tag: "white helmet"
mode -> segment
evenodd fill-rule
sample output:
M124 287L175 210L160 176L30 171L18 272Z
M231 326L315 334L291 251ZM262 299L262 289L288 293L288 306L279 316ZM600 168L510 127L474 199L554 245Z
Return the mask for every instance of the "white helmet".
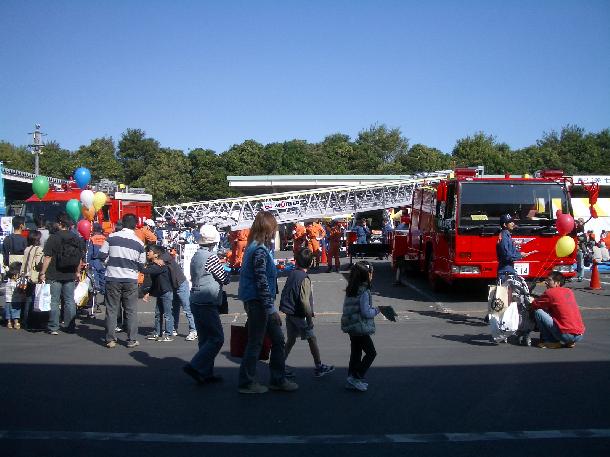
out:
M214 225L202 225L200 229L199 229L201 236L199 240L199 244L203 244L206 245L218 243L220 240L220 235L218 231Z

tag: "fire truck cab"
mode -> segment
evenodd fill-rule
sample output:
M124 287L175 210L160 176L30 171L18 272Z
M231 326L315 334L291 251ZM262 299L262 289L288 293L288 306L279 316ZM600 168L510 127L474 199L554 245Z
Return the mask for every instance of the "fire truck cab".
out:
M93 191L101 191L107 194L107 202L96 214L94 221L101 224L105 233L111 233L114 229L115 224L126 214L133 214L138 218L138 222L142 224L145 219L152 217L152 195L144 193L144 189L121 187L110 181L105 180L93 187ZM27 199L24 206L22 215L26 218L26 229L35 229L37 218L41 216L45 222L54 222L58 214L66 209L66 203L72 199L80 200L81 189L77 187L75 183L71 182L61 186L57 185L50 189L48 193L41 199L34 195Z
M456 169L454 175L433 184L420 186L413 191L411 224L408 230L396 231L394 238L393 265L399 275L405 268L426 273L433 288L456 281L476 279L491 282L497 278L497 260L496 247L501 229L499 221L501 215L510 214L515 219L517 226L512 234L513 240L521 251L539 251L514 264L517 272L529 282L542 279L554 270L570 277L575 275L572 269L576 253L564 258L556 257L555 246L560 236L555 228L556 214L558 210L572 215L569 192L570 180L563 176L563 172L555 170L540 171L536 177L483 176L480 169Z

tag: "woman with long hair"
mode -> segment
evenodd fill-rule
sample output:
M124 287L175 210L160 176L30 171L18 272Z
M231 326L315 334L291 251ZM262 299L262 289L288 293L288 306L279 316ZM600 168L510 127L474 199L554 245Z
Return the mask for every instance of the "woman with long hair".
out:
M27 246L24 251L24 261L21 267L20 273L24 275L28 278L28 284L25 291L26 297L26 301L22 311L22 325L25 330L29 329L31 325L30 321L33 302L34 298L35 286L38 282L39 272L44 255L41 241L42 237L42 233L37 230L31 230L28 235L27 242Z
M240 365L238 391L245 394L258 394L267 392L268 388L256 381L256 366L265 335L269 336L272 342L270 361L269 365L270 373L269 388L273 390L286 391L298 390L298 385L286 379L285 366L285 343L280 316L274 302L277 291L277 272L270 248L277 229L277 222L273 214L267 211L261 211L256 216L249 233L248 244L243 257L239 283L239 298L243 301L248 318L248 342Z

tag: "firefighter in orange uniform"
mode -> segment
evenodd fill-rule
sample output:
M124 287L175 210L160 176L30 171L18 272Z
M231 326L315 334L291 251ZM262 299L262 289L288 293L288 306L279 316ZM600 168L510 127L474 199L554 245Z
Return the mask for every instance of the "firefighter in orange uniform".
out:
M134 230L134 233L141 239L145 246L149 245L153 245L157 243L157 237L153 231L155 229L155 225L154 221L150 219L145 219L144 224Z
M306 233L308 242L308 246L310 250L314 253L315 257L315 268L318 268L320 264L321 251L320 248L320 240L325 237L325 232L321 225L320 226L319 220L315 222L309 222L306 227Z
M300 250L303 247L306 240L306 231L305 227L301 224L296 222L292 233L293 237L293 252L295 256Z
M329 238L329 252L327 257L328 267L327 273L332 271L332 264L333 258L335 261L335 270L339 273L340 265L340 261L339 257L340 249L343 233L341 225L336 221L330 221Z
M248 229L244 229L240 230L234 231L232 233L233 242L232 243L231 268L240 268L241 266L244 252L247 245L247 242L250 230Z

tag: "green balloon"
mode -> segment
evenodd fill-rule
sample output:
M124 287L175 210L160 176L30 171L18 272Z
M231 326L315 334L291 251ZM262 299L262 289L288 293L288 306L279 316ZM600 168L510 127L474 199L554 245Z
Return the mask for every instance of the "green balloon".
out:
M49 187L49 181L47 177L43 176L38 176L33 180L32 187L33 191L38 198L41 199L48 193Z
M81 210L80 209L81 204L80 203L77 199L72 199L67 202L66 207L66 211L69 216L76 222L79 219Z

